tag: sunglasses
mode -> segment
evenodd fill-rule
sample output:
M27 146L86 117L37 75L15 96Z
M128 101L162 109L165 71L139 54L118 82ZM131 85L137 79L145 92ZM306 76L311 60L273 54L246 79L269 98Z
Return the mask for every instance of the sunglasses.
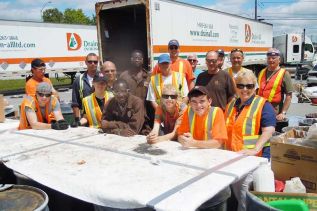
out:
M217 63L218 60L216 59L206 59L206 62L209 63Z
M44 97L44 96L48 98L49 96L50 98L52 94L46 94L37 92L37 95L41 96L39 97Z
M254 89L255 88L255 84L236 84L236 87L239 89L244 89L245 88L250 89Z
M186 59L190 62L197 62L199 60L191 59Z
M242 50L237 48L231 50L231 54L235 52L241 52L239 53L244 54Z
M98 63L98 61L96 61L88 60L87 63L89 64L93 64L97 65Z
M177 99L178 96L176 95L170 95L164 94L163 93L162 98L167 99L171 98L172 99Z
M172 50L177 50L178 48L178 46L169 46L169 49Z

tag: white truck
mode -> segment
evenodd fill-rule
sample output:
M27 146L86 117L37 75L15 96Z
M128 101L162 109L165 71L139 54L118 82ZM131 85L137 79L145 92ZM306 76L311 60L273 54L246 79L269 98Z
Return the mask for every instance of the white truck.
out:
M30 63L35 58L41 58L47 63L47 73L66 73L72 75L84 70L85 66L85 58L88 53L92 52L98 54L98 48L96 28L95 26L60 24L34 22L14 21L0 20L0 76L22 75L30 73Z
M296 65L299 63L308 63L313 61L315 50L312 42L310 38L306 36L305 35L305 40L303 40L303 35L299 34L292 33L288 34L285 34L273 37L273 47L274 47L280 50L281 54L281 63L285 65ZM304 49L303 46L303 42L304 44Z
M159 55L167 52L167 45L170 39L177 39L180 44L181 57L185 58L189 53L194 52L198 55L200 65L205 65L204 57L207 51L214 50L223 49L227 55L233 48L239 48L245 52L245 56L244 65L257 67L266 64L266 52L272 45L273 36L271 24L265 23L242 17L206 8L170 0L130 0L120 1L115 0L96 3L97 30L99 49L99 54L102 60L111 60L117 65L117 69L123 70L129 66L130 59L130 54L135 48L143 51L146 58L145 65L151 68L154 66Z

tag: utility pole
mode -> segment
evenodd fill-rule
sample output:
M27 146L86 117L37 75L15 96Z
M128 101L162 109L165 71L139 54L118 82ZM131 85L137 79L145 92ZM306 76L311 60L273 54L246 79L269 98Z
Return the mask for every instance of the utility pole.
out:
M255 0L255 18L253 19L257 20L257 0Z
M301 63L305 62L304 61L304 57L305 45L305 29L304 27L303 32L302 44L301 55Z

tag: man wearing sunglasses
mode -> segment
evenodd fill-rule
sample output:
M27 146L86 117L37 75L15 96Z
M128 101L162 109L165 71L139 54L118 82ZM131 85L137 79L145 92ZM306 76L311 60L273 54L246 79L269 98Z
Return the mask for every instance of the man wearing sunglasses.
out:
M23 100L21 106L20 122L18 130L31 129L35 129L39 130L48 129L64 130L68 128L68 123L64 119L61 111L59 102L56 97L52 96L52 86L46 82L42 82L37 85L36 91L36 96L26 96Z
M36 92L36 88L38 84L42 82L46 82L52 85L52 84L49 78L45 77L45 75L46 65L44 61L38 58L35 59L31 61L31 68L32 76L31 78L27 80L25 88L26 95L35 96ZM52 86L52 94L56 97L58 98L58 93Z
M235 95L235 90L234 83L232 79L227 72L219 70L218 64L218 53L215 51L209 51L206 55L206 64L208 69L199 75L196 82L196 86L205 86L207 89L212 100L212 106L219 107L224 110L226 106Z
M114 82L113 91L114 97L110 99L104 108L102 118L101 126L104 132L107 133L114 134L127 137L139 134L142 135L148 135L151 129L148 124L148 119L145 110L143 102L140 98L135 96L130 93L128 85L126 81L122 79L119 79Z
M195 77L194 82L195 84L196 82L196 80L199 74L203 72L201 69L196 68L198 63L198 59L196 54L194 53L192 53L188 55L187 60L191 65L192 69L193 72Z
M195 77L193 73L192 68L189 62L179 57L180 50L180 46L178 41L174 39L173 39L169 41L168 46L168 50L171 60L171 67L172 71L179 72L185 75L189 90L194 87L195 83L194 82ZM154 75L161 72L159 65L158 64L153 68L152 73L152 75Z
M258 91L258 95L263 97L267 99L273 106L275 110L276 114L276 118L278 121L282 121L286 118L286 114L291 103L293 88L291 77L289 72L279 66L280 60L280 51L272 47L267 53L267 62L268 66L259 73L258 80L259 87ZM283 98L285 94L285 99Z
M99 59L98 61L98 56L94 53L89 53L86 57L85 63L87 67L87 71L75 79L72 86L72 107L75 120L75 124L76 122L79 127L80 123L81 113L83 107L82 106L82 102L83 98L89 95L93 92L92 87L92 82L97 70Z

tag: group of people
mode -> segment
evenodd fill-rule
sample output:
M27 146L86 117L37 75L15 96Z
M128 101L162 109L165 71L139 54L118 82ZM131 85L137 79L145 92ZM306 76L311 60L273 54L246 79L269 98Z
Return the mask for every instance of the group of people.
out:
M148 143L153 144L163 141L173 140L178 141L184 148L218 148L235 151L243 154L270 157L269 140L275 130L276 122L283 120L290 105L293 88L290 75L285 69L280 67L280 54L279 50L272 48L267 51L267 67L262 70L257 77L252 71L243 67L244 52L239 49L232 49L229 55L232 67L224 68L225 53L222 49L207 52L205 59L207 70L200 70L196 68L198 61L196 54L189 54L187 59L182 59L179 55L181 48L178 41L174 39L168 42L168 54L161 54L158 58L158 63L150 72L143 68L144 54L139 50L135 50L131 53L130 62L130 68L118 74L116 66L112 61L105 61L98 72L99 59L97 55L93 53L88 54L86 58L87 71L77 77L72 85L72 105L74 120L70 127L87 126L101 129L106 133L115 134L121 136L145 135ZM31 64L32 78L26 82L26 96L21 105L21 116L19 129L46 129L50 128L60 130L67 129L69 125L63 118L60 107L58 93L53 87L49 79L44 76L46 64L40 59L34 59Z
M97 55L93 53L88 54L86 58L87 71L76 78L72 86L72 105L74 120L70 127L86 126L102 129L105 133L116 134L122 136L145 135L149 144L153 144L163 141L174 140L189 148L221 148L240 152L247 155L261 155L269 158L269 139L275 130L276 122L285 119L291 100L293 88L289 73L279 66L280 58L279 50L271 48L267 53L267 62L268 66L259 73L257 78L252 71L243 67L244 52L239 49L233 49L229 55L232 66L224 69L225 52L221 49L207 52L205 59L207 70L197 70L198 59L196 54L189 54L186 60L179 57L181 47L178 41L174 39L168 42L168 54L161 54L158 58L158 63L150 72L143 68L144 54L139 50L135 50L131 53L130 62L130 68L118 74L116 66L112 61L105 61L98 72L99 59ZM40 59L34 59L31 64L32 78L26 82L26 96L21 105L21 117L19 129L68 129L68 124L63 118L60 107L58 92L54 89L50 80L44 76L46 64Z

